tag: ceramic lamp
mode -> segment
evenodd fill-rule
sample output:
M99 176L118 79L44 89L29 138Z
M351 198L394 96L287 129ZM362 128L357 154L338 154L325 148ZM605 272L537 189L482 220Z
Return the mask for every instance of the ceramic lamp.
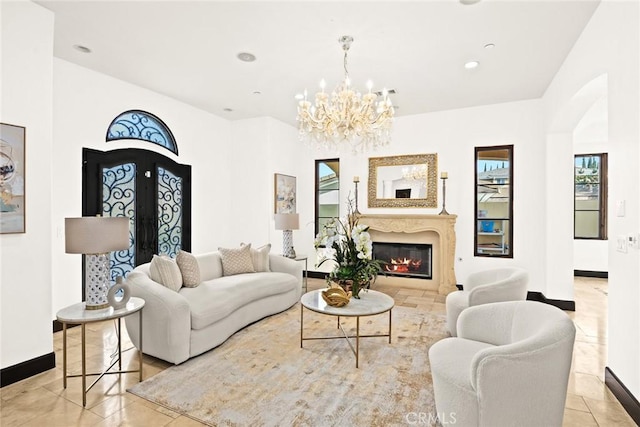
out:
M299 227L299 215L296 213L279 213L275 215L275 228L278 230L283 230L283 255L290 258L295 258L295 253L293 247L293 237L292 230L297 230Z
M85 309L90 310L102 309L109 306L107 297L110 285L110 251L129 249L129 218L123 217L83 217L79 218L65 218L65 253L85 254Z

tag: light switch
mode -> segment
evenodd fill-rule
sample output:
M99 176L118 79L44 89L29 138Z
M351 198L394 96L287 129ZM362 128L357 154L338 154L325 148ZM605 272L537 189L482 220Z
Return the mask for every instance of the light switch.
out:
M623 253L627 253L628 251L628 237L626 236L618 236L617 239L616 250L619 252Z
M624 217L625 215L625 200L619 200L617 201L616 202L616 215L619 217Z

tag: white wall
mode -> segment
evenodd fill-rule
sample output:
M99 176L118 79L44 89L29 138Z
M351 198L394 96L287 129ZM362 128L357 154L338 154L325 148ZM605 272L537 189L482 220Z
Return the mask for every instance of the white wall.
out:
M0 234L0 257L1 261L0 282L0 367L4 368L51 353L53 349L52 327L50 313L52 293L50 272L51 268L51 217L52 165L50 161L52 149L52 68L54 16L51 12L31 2L18 1L14 2L0 2L1 20L1 57L2 65L0 122L26 127L26 173L25 182L26 234Z
M53 222L52 275L53 299L51 315L61 308L81 300L81 255L66 254L64 250L64 218L82 215L82 147L106 151L121 148L135 147L156 151L180 163L192 165L192 249L195 253L213 250L236 241L235 234L239 227L234 220L233 187L230 173L239 169L243 159L235 155L229 142L231 138L231 126L229 121L164 96L56 58L53 62L54 90L54 138L51 162L54 168L53 181L53 202L51 217ZM141 109L159 116L172 131L178 145L179 157L157 145L140 141L122 141L104 142L108 126L119 113L130 109Z
M608 357L607 364L634 395L640 398L640 312L640 251L631 248L628 253L617 252L615 248L615 237L619 235L629 235L640 231L639 189L637 184L640 180L638 164L640 159L639 140L640 95L639 74L640 33L639 29L640 13L638 2L602 1L600 5L552 82L543 99L551 133L559 131L557 120L564 115L564 109L570 105L572 97L586 84L602 74L608 74L608 133L607 138L609 149L609 213L614 212L616 201L626 200L626 213L624 217L609 214L609 280Z
M544 167L545 149L542 128L543 113L541 101L533 100L395 118L392 143L376 152L354 156L349 153L340 156L341 182L341 210L344 214L347 197L354 194L353 176L360 176L361 182L359 189L359 210L364 213L375 214L437 214L442 208L442 188L440 179L438 183L438 207L433 209L419 208L404 210L389 208L369 208L367 199L368 157L438 153L438 169L449 173L447 184L447 211L458 216L456 224L456 274L458 283L464 283L469 273L480 269L505 265L518 265L529 269L531 273L530 290L545 292L544 263L544 213L539 210L545 207L544 174L540 168ZM473 243L474 231L474 146L514 145L514 259L474 257ZM311 238L304 243L310 252L313 243ZM331 154L321 157L317 153L315 158L330 158Z

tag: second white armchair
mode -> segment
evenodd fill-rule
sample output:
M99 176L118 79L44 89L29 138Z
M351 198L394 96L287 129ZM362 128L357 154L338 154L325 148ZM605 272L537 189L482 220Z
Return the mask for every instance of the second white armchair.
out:
M527 295L528 275L526 270L516 267L504 267L472 273L463 286L463 290L450 293L446 299L447 327L452 336L457 336L456 323L461 312L468 307L494 302L525 300Z

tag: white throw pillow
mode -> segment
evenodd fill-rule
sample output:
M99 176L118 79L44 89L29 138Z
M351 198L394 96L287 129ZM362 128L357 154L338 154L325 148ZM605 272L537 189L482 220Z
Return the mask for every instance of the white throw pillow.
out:
M182 276L180 269L175 261L167 256L163 255L164 256L153 255L150 267L150 275L152 280L163 285L164 286L177 292L182 286Z
M176 259L176 262L180 270L182 276L183 286L192 288L197 287L201 282L201 276L199 266L195 256L188 252L179 249Z
M250 252L251 252L252 261L255 272L270 272L269 255L271 247L271 244L267 244L258 248L251 248ZM241 243L241 247L245 245L244 243Z
M220 248L218 249L221 255L223 271L223 276L228 276L245 273L254 273L255 271L251 255L251 245L249 244L236 249Z

